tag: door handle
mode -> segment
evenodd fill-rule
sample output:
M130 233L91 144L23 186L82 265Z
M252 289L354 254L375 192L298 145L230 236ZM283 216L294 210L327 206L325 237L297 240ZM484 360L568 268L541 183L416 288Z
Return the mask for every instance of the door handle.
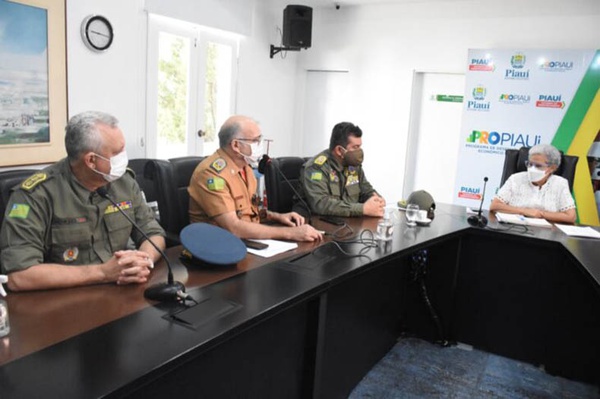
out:
M197 131L197 136L200 138L204 137L206 134L206 132L201 129Z

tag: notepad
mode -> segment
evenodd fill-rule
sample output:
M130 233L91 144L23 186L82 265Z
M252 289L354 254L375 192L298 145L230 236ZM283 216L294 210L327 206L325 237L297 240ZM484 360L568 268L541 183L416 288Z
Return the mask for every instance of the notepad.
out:
M562 231L569 236L573 236L591 238L596 238L596 239L600 238L600 233L591 227L588 226L586 227L579 226L563 225L556 224L556 227Z
M495 216L498 221L502 223L506 223L524 225L529 226L544 227L549 228L553 225L544 219L540 218L531 218L518 214L510 214L506 213L496 212Z
M263 243L268 244L268 248L258 250L250 248L247 249L248 252L262 257L271 257L284 252L297 248L299 244L292 242L288 242L276 240L268 239L256 239L252 240Z

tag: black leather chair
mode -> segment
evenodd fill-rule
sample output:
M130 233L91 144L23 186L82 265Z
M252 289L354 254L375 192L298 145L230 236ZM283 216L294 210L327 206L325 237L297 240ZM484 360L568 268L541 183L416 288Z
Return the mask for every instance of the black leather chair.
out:
M0 226L2 224L11 192L11 189L19 184L24 180L36 172L38 170L30 169L19 169L17 170L12 170L4 171L0 172Z
M187 157L173 158L167 161L163 160L151 160L146 164L144 172L146 178L150 179L154 184L154 188L157 198L161 226L165 229L167 236L167 246L179 245L179 233L185 226L189 224L189 194L187 191L192 174L196 167L205 157L191 156Z
M133 170L135 174L135 178L144 194L148 203L155 201L157 201L157 196L154 182L145 175L145 168L147 164L152 159L142 158L128 160L129 162L128 167Z
M505 155L505 159L500 187L502 186L511 175L518 172L522 172L527 170L526 163L528 159L529 147L522 147L519 149L507 149ZM561 151L561 162L559 168L553 174L564 177L568 181L570 190L573 191L573 186L576 167L579 158L578 156L564 155Z
M307 159L300 157L280 157L276 158L272 158L270 163L266 165L264 174L265 180L265 187L267 195L267 201L269 210L281 213L290 212L293 206L295 194L290 186L291 183L299 193L301 167ZM290 183L289 185L277 170L276 167L280 170Z

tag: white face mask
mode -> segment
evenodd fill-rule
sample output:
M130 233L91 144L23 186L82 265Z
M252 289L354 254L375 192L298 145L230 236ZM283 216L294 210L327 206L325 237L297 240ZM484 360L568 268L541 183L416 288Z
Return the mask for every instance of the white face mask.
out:
M546 175L546 171L538 169L534 166L532 166L527 169L529 180L533 183L538 182L543 179Z
M253 168L257 168L260 161L263 155L263 148L262 143L251 142L253 143L249 144L251 151L250 155L246 155L242 153L241 154L244 158L247 163Z
M95 153L96 156L110 162L111 168L109 173L107 174L100 172L95 169L91 169L102 176L105 180L110 183L120 178L124 175L127 168L128 162L128 158L127 154L124 149L122 152L108 159Z

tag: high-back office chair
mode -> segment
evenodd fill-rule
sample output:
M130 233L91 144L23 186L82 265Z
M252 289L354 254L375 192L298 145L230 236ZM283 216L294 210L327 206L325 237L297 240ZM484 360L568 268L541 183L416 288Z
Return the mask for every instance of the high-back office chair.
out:
M265 187L267 195L268 209L275 212L283 213L290 212L293 206L294 193L289 184L283 178L276 168L280 170L297 191L299 192L301 167L306 160L305 158L297 157L281 157L277 158L272 158L270 164L266 165L264 174L265 180Z
M145 170L146 164L152 159L142 158L129 160L128 167L133 170L135 174L135 178L141 190L144 194L147 202L157 201L157 196L154 182L149 178L145 174Z
M528 147L522 147L519 149L507 149L505 155L505 159L500 186L504 185L507 179L514 173L523 172L527 170L526 163L528 159L529 149ZM571 192L573 188L576 167L579 157L570 155L564 155L561 151L561 162L559 167L553 174L564 177L568 181Z
M187 191L192 174L196 167L205 157L189 156L187 157L173 158L168 161L162 160L150 160L145 167L145 176L154 182L154 187L157 198L161 226L164 228L167 235L167 246L179 245L179 233L185 226L189 224L189 194Z
M11 189L36 172L36 170L30 169L20 169L16 170L12 170L0 172L0 226L2 224L11 192Z

